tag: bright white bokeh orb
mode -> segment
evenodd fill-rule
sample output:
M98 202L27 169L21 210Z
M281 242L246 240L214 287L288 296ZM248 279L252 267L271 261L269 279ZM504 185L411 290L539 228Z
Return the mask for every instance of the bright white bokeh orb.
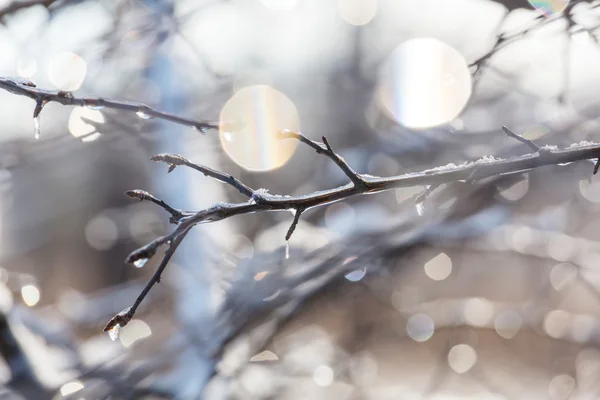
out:
M445 43L433 38L417 38L404 42L394 50L382 68L378 93L380 105L389 116L403 126L413 129L423 129L449 123L457 117L466 105L472 93L472 81L467 62L460 53Z
M86 121L87 120L102 124L105 120L103 115L100 111L91 109L86 107L77 107L73 108L69 118L68 125L69 132L75 137L79 138L83 141L94 141L102 135L98 131L97 133L95 127Z
M220 137L222 146L227 155L237 164L247 170L256 171L264 171L276 169L282 166L292 157L298 142L292 139L278 139L278 132L285 129L297 132L301 129L298 114L294 103L282 93L269 86L263 85L257 85L244 88L235 93L224 106L220 115Z
M67 91L73 91L79 89L85 78L87 73L87 64L79 55L69 52L63 52L56 55L52 58L48 67L48 75L52 84L60 90Z

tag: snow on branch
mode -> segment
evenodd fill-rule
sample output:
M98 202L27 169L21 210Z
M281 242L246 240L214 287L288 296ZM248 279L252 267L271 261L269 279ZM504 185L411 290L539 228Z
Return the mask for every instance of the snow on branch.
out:
M322 206L355 196L385 191L397 188L426 185L431 188L418 197L421 202L434 189L440 185L455 182L474 183L479 180L495 176L526 171L548 165L556 165L591 159L600 159L600 144L587 142L579 145L561 149L550 146L540 147L503 126L504 132L515 139L527 144L536 151L527 154L505 159L498 159L492 156L485 156L478 160L457 165L451 164L419 172L387 177L376 177L358 174L338 155L334 152L324 137L322 143L311 140L300 133L284 131L279 134L280 138L298 140L333 160L352 182L336 188L299 196L286 196L270 194L264 189L254 190L228 174L197 165L179 156L162 154L152 157L152 160L165 162L173 166L183 165L196 169L214 179L231 185L250 200L237 203L218 203L206 209L194 212L177 210L146 192L140 191L127 192L128 196L143 200L148 200L160 206L172 215L172 221L178 225L170 234L160 237L131 253L127 259L128 263L144 262L153 257L160 246L167 244L168 248L155 274L132 306L113 317L106 326L105 331L111 331L123 327L130 321L139 305L154 285L159 282L161 275L178 246L185 236L195 225L223 220L238 215L271 211L292 211L294 219L285 237L286 241L290 239L303 212L310 208ZM594 172L599 168L596 164Z

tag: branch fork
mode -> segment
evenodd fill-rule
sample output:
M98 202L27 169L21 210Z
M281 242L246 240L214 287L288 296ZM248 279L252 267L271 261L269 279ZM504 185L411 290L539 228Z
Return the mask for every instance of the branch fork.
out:
M593 144L583 147L576 146L561 150L549 147L541 148L532 141L521 136L506 127L502 127L504 133L528 146L533 152L508 159L478 162L449 167L442 167L431 170L384 178L364 177L355 172L333 149L325 137L321 143L312 140L299 133L288 131L279 132L279 138L297 140L309 146L317 152L331 159L345 174L351 180L348 184L335 188L306 195L290 196L268 195L264 189L254 190L233 176L192 162L178 155L168 154L160 154L153 156L151 160L168 164L170 170L180 166L188 167L198 171L209 177L233 187L250 201L235 203L218 203L206 209L194 212L177 210L149 193L141 190L133 190L126 193L129 197L143 201L150 201L158 205L171 214L172 221L178 225L170 234L160 237L131 253L126 261L131 263L140 260L153 258L161 245L169 245L154 275L131 307L114 316L105 327L106 332L117 326L124 327L133 317L138 307L155 284L160 282L161 275L180 243L191 229L198 224L218 221L238 215L271 211L293 211L294 217L285 237L288 242L295 230L303 213L310 208L325 205L354 196L385 191L401 187L428 186L426 190L417 197L416 201L423 202L432 191L443 184L468 181L470 183L497 175L528 170L546 165L553 165L589 159L600 159L600 144ZM600 160L594 166L594 174L600 169Z

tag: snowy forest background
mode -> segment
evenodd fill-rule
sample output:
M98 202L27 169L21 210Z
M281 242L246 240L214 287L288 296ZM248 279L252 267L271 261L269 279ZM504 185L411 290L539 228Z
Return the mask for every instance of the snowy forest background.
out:
M600 184L594 173L600 156L598 90L600 83L600 1L379 0L0 0L0 361L0 377L5 398L46 399L168 398L185 399L595 399L600 392L600 227ZM301 133L316 143L324 136L334 152L367 181L422 172L428 181L295 211L244 213L192 228L161 277L114 341L102 330L111 318L133 303L159 266L164 249L146 262L124 263L129 253L174 230L167 212L150 201L133 201L122 193L132 189L146 190L179 210L205 210L216 204L253 202L233 187L182 165L167 175L168 166L148 159L156 153L172 153L237 178L257 193L299 197L347 185L352 176L327 156L296 140L275 141L270 137L282 128ZM85 98L117 99L115 104L67 105ZM300 215L288 244L285 237L296 215Z

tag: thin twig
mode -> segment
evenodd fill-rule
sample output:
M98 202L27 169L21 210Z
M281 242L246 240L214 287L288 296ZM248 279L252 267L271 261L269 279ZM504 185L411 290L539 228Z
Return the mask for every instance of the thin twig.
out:
M254 190L229 174L214 170L208 167L194 163L178 155L168 154L158 154L150 158L152 161L169 163L169 173L177 166L186 166L196 170L202 173L206 176L208 176L219 181L230 185L240 192L240 193L249 198L253 198Z
M177 223L184 215L181 211L176 209L172 207L162 200L157 198L149 193L145 191L141 190L129 190L124 193L129 197L141 200L142 201L146 200L158 205L164 209L171 214L170 223Z
M190 226L174 238L171 243L153 276L137 298L132 306L124 310L112 318L105 327L104 330L106 332L114 328L117 324L122 327L126 325L133 317L137 309L154 285L160 282L162 273L180 244L193 226Z
M296 228L303 210L304 209L301 208L297 209L294 215L294 218L292 223L286 234L285 239L287 241L289 241Z
M530 140L525 138L522 136L515 133L507 127L502 125L502 129L508 136L528 145L534 152L538 152L540 149L540 147Z
M110 100L97 97L90 97L82 98L74 97L71 92L47 90L38 88L34 85L22 83L13 78L0 77L0 88L14 94L28 97L38 102L41 97L44 102L55 102L63 105L74 106L83 106L93 108L106 108L133 112L144 116L153 117L186 126L192 127L201 132L211 129L218 129L219 122L200 121L182 117L169 113L156 110L143 103L130 101Z
M355 186L359 187L366 188L367 184L365 180L348 165L342 157L335 153L325 137L325 136L322 137L323 143L315 142L300 134L288 130L284 130L278 133L280 138L293 138L302 142L314 149L317 153L326 155L329 158L335 163L353 183Z

